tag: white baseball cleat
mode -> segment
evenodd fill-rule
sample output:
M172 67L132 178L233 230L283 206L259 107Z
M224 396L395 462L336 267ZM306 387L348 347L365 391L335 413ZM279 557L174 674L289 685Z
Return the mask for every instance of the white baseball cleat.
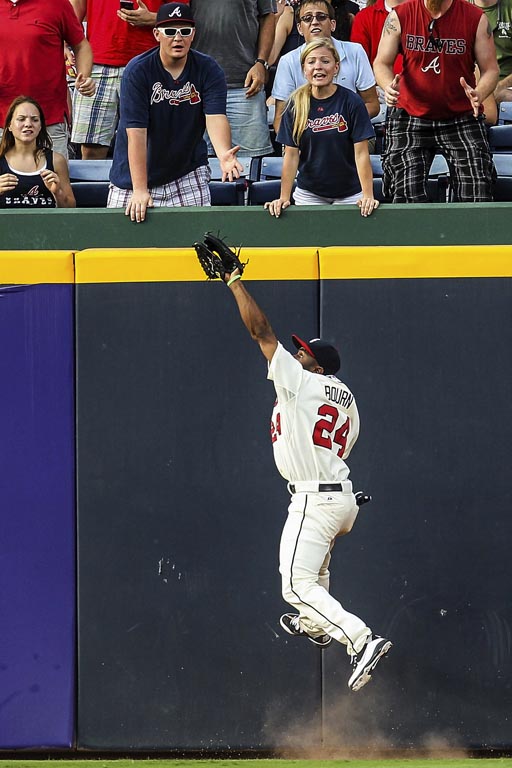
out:
M352 656L353 672L348 682L348 687L353 691L358 691L371 680L371 674L375 668L380 659L388 653L392 646L391 641L381 637L377 636L368 641L361 652L357 655Z
M312 636L300 627L299 616L298 614L285 613L280 617L280 626L289 634L297 636L307 637L311 642L319 647L324 648L328 646L332 642L332 638L328 635Z

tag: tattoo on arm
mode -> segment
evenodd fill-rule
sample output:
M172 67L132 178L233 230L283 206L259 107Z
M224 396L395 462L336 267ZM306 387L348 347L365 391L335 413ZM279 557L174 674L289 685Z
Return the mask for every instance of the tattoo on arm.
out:
M384 32L388 34L397 33L399 31L393 18L391 18L391 14L389 14L386 19L384 26Z
M491 38L493 36L493 32L491 28L489 21L487 24L487 34L488 38Z

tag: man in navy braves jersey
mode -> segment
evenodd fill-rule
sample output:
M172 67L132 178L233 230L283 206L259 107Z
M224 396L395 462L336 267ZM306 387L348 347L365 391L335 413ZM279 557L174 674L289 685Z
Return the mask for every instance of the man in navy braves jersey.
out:
M378 84L383 88L388 111L386 130L386 150L383 157L383 185L385 194L398 203L428 202L426 186L431 162L436 152L444 154L449 165L454 198L458 202L491 202L495 171L484 125L483 102L493 92L498 80L498 68L492 33L487 20L480 10L464 0L409 0L391 10L385 22L374 67ZM400 50L403 55L403 73L394 75L393 64ZM479 82L475 86L475 64L480 72Z
M158 206L211 205L208 181L210 177L204 133L206 127L223 171L223 180L238 178L242 167L235 158L239 147L231 147L231 134L226 115L226 83L224 74L213 58L190 49L195 31L193 14L189 6L179 3L167 3L158 9L154 34L159 46L132 59L126 67L121 84L119 128L114 151L108 207L124 207L133 221L142 222L145 218L147 207Z

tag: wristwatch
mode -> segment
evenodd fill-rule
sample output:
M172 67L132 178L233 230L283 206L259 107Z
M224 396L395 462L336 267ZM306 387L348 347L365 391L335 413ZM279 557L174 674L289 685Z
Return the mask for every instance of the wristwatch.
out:
M261 58L256 58L255 62L253 63L261 63L267 71L268 69L269 71L269 66L268 62Z

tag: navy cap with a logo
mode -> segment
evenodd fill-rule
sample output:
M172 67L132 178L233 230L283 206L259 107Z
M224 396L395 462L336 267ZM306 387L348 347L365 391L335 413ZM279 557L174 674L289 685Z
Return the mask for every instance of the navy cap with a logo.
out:
M157 12L155 27L157 27L174 23L184 23L190 25L195 25L194 17L192 11L188 5L181 3L168 3L160 6Z
M329 342L318 338L313 339L308 342L301 339L297 335L292 335L292 339L293 343L297 349L303 348L310 356L314 358L323 369L325 374L330 375L335 374L340 368L341 363L339 354L335 347Z

